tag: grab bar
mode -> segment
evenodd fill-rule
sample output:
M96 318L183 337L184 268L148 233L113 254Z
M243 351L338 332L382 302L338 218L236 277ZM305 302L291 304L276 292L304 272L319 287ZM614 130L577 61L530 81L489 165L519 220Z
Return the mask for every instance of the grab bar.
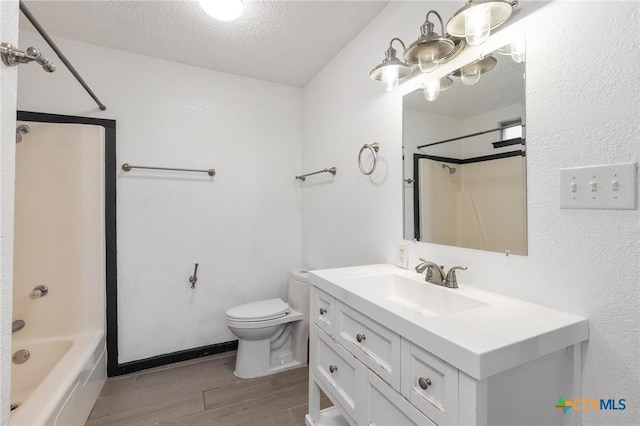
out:
M309 176L321 173L330 173L334 176L337 172L337 171L336 167L332 167L328 169L326 168L322 170L302 175L298 176L295 176L295 178L303 182L305 181L307 176Z
M214 176L216 173L214 169L196 169L174 168L165 167L145 166L141 166L131 165L125 162L122 166L122 170L126 172L130 171L130 170L135 168L140 169L165 170L170 171L175 171L198 172L206 172L210 176Z

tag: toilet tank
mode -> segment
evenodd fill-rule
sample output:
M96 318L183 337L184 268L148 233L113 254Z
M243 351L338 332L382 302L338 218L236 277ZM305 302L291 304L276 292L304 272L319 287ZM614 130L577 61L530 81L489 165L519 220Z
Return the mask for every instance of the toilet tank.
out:
M304 270L292 270L289 275L288 292L288 301L290 306L295 310L304 314L308 319L310 307L310 291L308 271Z

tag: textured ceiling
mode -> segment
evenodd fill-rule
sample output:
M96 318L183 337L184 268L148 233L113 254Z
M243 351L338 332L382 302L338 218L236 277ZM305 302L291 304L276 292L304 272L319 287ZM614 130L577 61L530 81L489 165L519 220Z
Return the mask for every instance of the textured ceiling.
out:
M312 79L388 2L384 1L244 1L245 9L243 15L234 22L218 22L203 12L196 1L34 1L26 0L25 4L55 41L56 36L165 59L224 72L252 77L302 87ZM35 30L21 14L20 29Z

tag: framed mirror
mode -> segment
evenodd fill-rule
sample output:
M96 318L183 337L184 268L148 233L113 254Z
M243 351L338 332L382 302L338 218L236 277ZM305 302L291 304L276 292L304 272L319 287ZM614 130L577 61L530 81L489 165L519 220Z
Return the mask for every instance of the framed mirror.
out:
M404 232L405 239L462 247L527 255L526 170L525 67L524 56L514 43L504 47L471 64L466 65L441 80L441 89L432 102L434 94L425 87L403 96Z

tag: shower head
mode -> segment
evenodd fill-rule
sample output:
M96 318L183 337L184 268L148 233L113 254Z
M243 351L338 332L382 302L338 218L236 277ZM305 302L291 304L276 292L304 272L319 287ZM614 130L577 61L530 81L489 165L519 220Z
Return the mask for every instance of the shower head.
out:
M442 164L442 168L445 168L449 169L449 174L454 174L456 172L456 168L453 168L445 164Z
M22 141L22 135L30 132L30 128L29 126L25 124L20 124L16 129L16 143L18 143Z

